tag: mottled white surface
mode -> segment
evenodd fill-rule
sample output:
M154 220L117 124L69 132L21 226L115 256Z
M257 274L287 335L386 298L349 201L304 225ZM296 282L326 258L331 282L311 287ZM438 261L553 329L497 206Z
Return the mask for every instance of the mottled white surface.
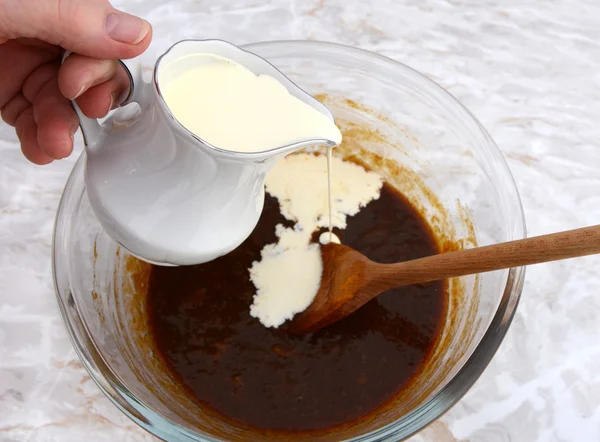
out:
M380 0L358 1L332 0L128 0L119 0L114 5L147 17L154 25L157 49L163 49L168 42L187 37L220 37L238 43L278 39L313 39L339 42L379 52L410 65L442 84L463 102L487 127L507 158L522 194L530 235L600 223L600 2L596 0ZM154 441L110 404L80 366L62 324L53 293L50 261L51 231L60 194L75 157L40 169L22 159L12 129L0 124L0 442L13 441ZM519 312L497 356L469 394L443 418L413 438L412 442L600 441L600 258L591 257L529 268Z

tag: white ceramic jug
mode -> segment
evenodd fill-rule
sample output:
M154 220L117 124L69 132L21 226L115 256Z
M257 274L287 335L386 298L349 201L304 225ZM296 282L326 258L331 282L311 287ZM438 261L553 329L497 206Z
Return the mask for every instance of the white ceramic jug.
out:
M140 106L133 116L123 114L127 109L117 111L103 123L86 118L75 104L84 136L87 159L85 176L87 191L94 212L107 234L138 258L154 263L168 265L186 265L207 262L232 251L248 237L258 222L264 203L264 180L266 174L278 159L291 152L310 145L335 145L331 140L312 139L258 153L241 153L222 150L205 142L178 123L161 96L161 87L185 70L192 68L189 57L181 59L185 55L203 53L219 55L242 65L256 74L267 74L279 81L296 97L333 120L328 109L293 83L272 65L257 55L220 40L186 40L175 44L156 61L152 78L143 79L141 66L134 60L125 63L131 79L131 90L127 103L135 102Z

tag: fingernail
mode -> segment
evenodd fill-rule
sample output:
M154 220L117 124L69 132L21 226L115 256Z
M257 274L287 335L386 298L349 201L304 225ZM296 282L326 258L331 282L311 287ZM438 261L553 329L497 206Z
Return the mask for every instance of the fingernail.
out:
M85 91L87 89L87 85L84 84L76 94L74 97L73 97L69 99L74 100L81 96Z
M116 13L111 13L107 15L105 23L105 29L109 37L117 41L125 43L136 44L143 40L150 31L150 25L147 21L132 15L120 12Z
M70 135L73 140L74 136L79 128L79 123L77 120L77 123L71 124L69 130L70 128Z

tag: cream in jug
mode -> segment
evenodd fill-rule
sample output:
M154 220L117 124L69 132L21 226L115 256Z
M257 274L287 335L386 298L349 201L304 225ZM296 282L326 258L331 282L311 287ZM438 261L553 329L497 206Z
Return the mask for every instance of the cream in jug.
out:
M123 123L123 114L119 111L103 124L86 118L77 108L86 143L86 188L91 205L105 232L133 254L147 261L175 265L196 264L212 260L234 249L246 239L257 223L264 201L264 180L266 174L278 159L291 152L310 145L334 146L341 141L341 135L326 107L300 89L272 65L260 57L223 41L206 40L179 42L158 60L152 79L144 79L134 62L129 70L133 89L130 101L138 103L140 108L136 115Z
M185 127L208 143L221 149L239 152L259 152L273 149L313 137L331 140L337 144L341 143L341 133L329 118L291 95L283 85L272 77L267 75L256 75L245 67L219 56L211 54L188 55L189 61L196 66L171 79L161 90L163 98L176 119Z

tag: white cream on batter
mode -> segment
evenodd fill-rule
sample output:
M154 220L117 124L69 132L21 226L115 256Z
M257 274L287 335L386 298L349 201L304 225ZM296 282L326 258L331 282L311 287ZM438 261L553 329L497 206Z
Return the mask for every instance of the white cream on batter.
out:
M259 152L311 139L325 139L340 144L342 136L334 122L318 111L289 93L285 86L271 76L265 75L256 75L246 68L228 59L212 54L196 54L188 56L198 62L194 67L171 79L161 89L161 93L171 112L180 123L196 135L212 145L221 149L239 152Z
M261 253L261 260L254 263L250 270L251 279L257 289L251 309L251 316L258 318L266 327L277 327L307 308L313 300L319 288L322 271L322 263L319 244L309 244L313 232L329 225L331 206L331 227L346 228L347 217L354 215L371 201L378 198L383 182L378 174L366 171L359 166L332 156L331 165L335 173L328 178L326 157L302 153L288 156L278 163L268 175L266 181L266 191L278 199L283 217L296 223L292 229L277 225L277 243L265 246ZM328 187L330 181L333 200L330 207Z

